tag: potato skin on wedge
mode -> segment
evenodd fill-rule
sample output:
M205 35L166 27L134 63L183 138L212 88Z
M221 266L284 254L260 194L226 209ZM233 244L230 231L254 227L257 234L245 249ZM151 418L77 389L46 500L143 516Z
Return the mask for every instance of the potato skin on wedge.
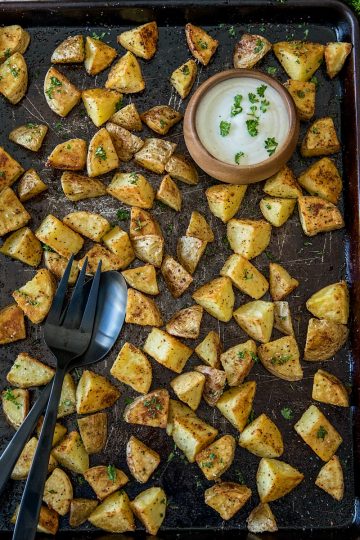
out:
M140 396L127 406L124 412L124 419L127 423L162 428L166 428L169 404L169 392L165 389L157 389L143 396Z
M253 34L243 34L235 47L233 59L234 66L235 68L252 69L271 49L271 43L267 39L262 36Z
M347 326L324 319L311 318L308 325L305 349L304 352L304 360L311 361L322 361L330 359L333 356L342 348L348 337L348 331Z
M222 519L227 520L231 519L246 503L252 495L251 489L246 486L238 484L234 482L221 482L209 488L205 492L205 503L219 513Z
M149 61L154 55L156 51L158 38L158 30L156 21L153 21L137 27L128 31L122 32L117 38L118 43L137 56Z
M300 353L296 342L293 336L286 336L277 340L261 345L258 349L258 355L262 364L271 373L284 380L293 381L301 380L303 377L303 372L300 363Z
M190 50L193 55L199 62L205 66L209 63L212 57L215 53L218 46L218 41L210 36L206 31L201 28L190 23L187 23L185 27L185 33L188 46Z

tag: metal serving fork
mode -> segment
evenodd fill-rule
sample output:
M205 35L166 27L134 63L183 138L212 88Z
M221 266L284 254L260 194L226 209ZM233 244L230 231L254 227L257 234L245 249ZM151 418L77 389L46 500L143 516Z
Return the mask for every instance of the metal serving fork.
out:
M42 501L44 486L48 472L48 465L58 408L64 377L72 360L84 353L88 347L92 336L97 304L101 267L101 260L98 266L85 307L82 301L83 296L82 292L85 281L85 275L87 264L86 260L79 275L68 306L64 310L64 303L73 257L71 257L59 285L44 328L44 337L45 341L57 360L57 365L50 396L37 448L26 483L20 506L13 536L13 540L34 540Z

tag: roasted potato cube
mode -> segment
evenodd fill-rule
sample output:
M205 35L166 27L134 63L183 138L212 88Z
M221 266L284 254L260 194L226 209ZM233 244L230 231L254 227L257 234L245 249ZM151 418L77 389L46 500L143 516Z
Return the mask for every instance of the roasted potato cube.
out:
M15 303L0 309L0 345L1 345L17 341L26 338L26 332L24 318L24 313Z
M76 389L74 381L71 375L68 372L65 376L62 388L58 410L57 417L60 418L72 414L76 411Z
M43 497L43 499L50 509L54 510L62 516L66 515L70 509L70 503L73 498L73 490L71 482L67 474L59 468L55 468L45 483Z
M106 194L106 186L99 180L90 178L70 172L64 172L61 177L61 183L65 196L70 200L75 202L81 200L94 197L98 197Z
M11 25L9 26L3 26L0 30L0 63L4 62L9 56L16 52L21 52L19 53L24 54L29 44L30 40L30 34L24 29L19 25Z
M221 482L212 486L205 491L205 503L219 513L223 520L229 520L244 506L251 496L252 493L250 488L233 482Z
M300 362L300 353L295 338L292 336L284 336L284 337L262 345L258 348L258 355L263 366L272 374L284 380L293 381L301 380L303 377L303 371Z
M213 407L217 402L223 393L226 382L226 375L224 371L208 366L200 365L193 368L197 371L205 375L205 382L203 390L203 397L205 401L208 405Z
M11 474L11 479L16 480L25 480L29 474L34 456L37 448L38 441L36 437L32 437L26 444L23 449L18 459ZM48 469L48 472L52 472L55 468L57 464L55 457L54 458L50 453Z
M219 431L195 415L193 416L178 416L173 419L173 423L172 436L177 447L183 452L190 463L194 462L197 454L214 441Z
M26 201L36 196L44 191L48 189L46 184L42 181L35 169L28 169L24 174L20 180L18 187L18 195L21 202Z
M334 204L337 204L342 190L342 181L338 170L335 164L331 159L324 157L313 164L299 176L298 180L301 186L312 195L320 197Z
M68 263L68 259L65 258L52 251L44 251L44 262L46 267L57 279L61 279L64 273ZM78 265L77 261L73 261L68 281L69 285L74 285L76 281L79 271Z
M344 493L344 477L342 468L341 463L338 457L335 454L328 462L324 464L319 473L316 479L315 484L316 485L334 498L335 500L340 501L343 499Z
M274 327L281 332L286 335L294 335L291 314L288 302L284 301L274 301Z
M334 375L324 370L320 369L315 373L314 377L312 393L312 399L325 403L337 406L345 407L349 407L349 395L343 383Z
M8 256L34 267L38 266L41 260L42 254L42 250L40 242L29 228L23 227L7 237L0 249L0 253Z
M229 277L234 285L241 291L255 299L259 299L266 293L269 287L269 284L267 280L244 256L237 254L232 254L225 262L224 266L220 271L220 275Z
M13 365L7 375L7 381L14 386L21 388L27 388L35 386L41 386L46 384L51 381L55 373L54 369L40 362L26 353L19 353Z
M280 170L280 171L265 181L264 192L269 195L274 197L291 198L297 198L303 194L300 187L296 180L294 175L291 169L286 165Z
M292 214L296 204L296 199L292 199L276 198L264 197L260 202L260 209L263 215L273 226L278 227L282 226L289 218Z
M235 298L230 278L225 276L216 278L197 289L192 296L196 303L202 306L210 315L223 322L229 322L232 316Z
M197 66L196 62L192 58L186 62L173 71L170 78L170 82L182 99L186 98L190 92L195 81L197 73Z
M32 218L19 200L13 190L7 187L0 192L0 237L7 233L21 228Z
M166 135L171 128L182 119L183 115L171 107L167 105L161 105L159 106L155 106L141 114L141 120L152 130L157 133L161 135Z
M82 247L84 242L81 236L64 224L57 218L50 213L42 222L36 231L35 234L38 239L59 254L66 258L70 258L71 254L76 254Z
M83 442L85 450L88 454L94 454L99 453L105 448L107 437L107 413L103 412L99 412L85 417L79 418L77 420L81 438Z
M188 46L195 59L205 66L208 65L212 57L215 53L218 46L218 41L210 36L206 31L201 28L190 23L187 23L185 27L185 33Z
M253 339L262 343L266 343L270 341L273 327L274 317L274 308L273 303L260 300L246 303L239 307L233 314L234 318L241 328Z
M65 427L61 424L57 422L55 425L54 433L53 435L52 446L56 446L64 437L67 432L67 428ZM36 433L38 438L40 437L41 429L42 429L44 417L42 416L41 416L38 421L36 428Z
M309 196L304 196L298 198L298 208L300 221L304 233L308 236L314 236L322 232L327 232L344 227L344 220L338 208L330 202L319 197Z
M226 374L229 386L239 386L249 374L257 358L256 353L256 344L253 340L249 340L244 343L233 346L221 354L220 359L221 364Z
M166 330L169 334L187 339L196 339L199 335L201 322L203 314L203 307L196 305L177 311L168 322L166 325Z
M298 115L300 120L309 121L313 116L315 112L316 85L312 82L299 81L290 79L283 84L287 89L292 97L294 101Z
M182 373L169 383L177 397L195 411L198 407L200 403L205 382L205 377L201 372L191 371L186 373Z
M146 296L142 293L134 289L128 289L125 322L142 326L152 326L159 327L163 325L162 317L158 307L153 299Z
M152 366L144 353L132 344L127 342L123 346L113 364L110 370L111 375L120 381L130 386L136 391L144 394L148 392L150 388L152 380Z
M235 68L252 69L271 49L271 44L264 36L253 34L243 34L235 47L233 59L234 66Z
M299 284L299 283L295 278L291 277L287 270L280 265L276 263L270 263L269 267L269 271L270 277L269 276L270 286L270 293L274 301L278 301L283 299L293 291Z
M173 154L167 162L166 161L165 169L171 176L171 177L190 185L196 185L199 181L198 177L198 173L195 167L192 162L191 162L183 156L178 154Z
M132 244L136 257L145 262L153 265L156 267L160 267L162 263L163 258L164 244L164 240L161 236L157 235L152 235L151 234L137 237L132 240Z
M149 60L155 55L158 38L158 30L156 21L153 21L124 32L117 36L117 40L120 45L137 56L147 60Z
M109 132L104 127L94 134L89 144L87 159L87 172L89 177L95 177L109 172L119 166L119 160Z
M112 494L103 501L89 516L88 521L94 526L109 532L120 533L136 530L135 529L134 517L130 505L129 499L126 493L122 490Z
M84 474L89 468L89 457L85 450L83 443L79 434L77 431L71 431L53 450L53 454L57 461L64 467L75 473Z
M256 389L256 383L253 381L249 381L239 386L231 388L223 393L221 397L217 400L216 406L229 422L237 429L241 432L247 424L249 416L251 411Z
M147 446L141 441L132 435L128 441L126 448L126 459L128 467L133 477L140 483L146 483L160 463L161 459L159 454Z
M94 89L83 90L81 95L87 114L96 126L99 127L110 119L110 118L116 111L117 104L121 102L122 94L114 90L103 88L92 88Z
M162 428L166 428L169 404L169 392L165 389L157 389L143 396L139 396L131 403L127 406L124 412L124 419L127 423Z
M69 523L71 527L77 527L83 524L88 518L98 505L98 501L89 499L82 498L72 499L70 506L70 510Z
M86 71L89 75L96 75L105 69L110 65L117 55L116 50L105 43L101 40L87 36L85 46L85 63L84 63Z
M302 142L301 147L301 154L305 157L310 157L333 154L340 151L341 147L340 143L338 139L333 120L331 117L323 117L314 121L308 129Z
M44 533L48 535L56 535L59 527L59 517L58 513L44 505L42 505L40 509L39 519L37 527L37 532ZM19 509L19 504L17 508L11 519L11 523L15 524L17 517Z
M304 360L311 361L321 361L328 360L338 352L347 340L349 331L346 326L342 324L338 324L330 320L311 318L308 325L304 355Z
M181 373L184 368L187 361L192 354L192 350L184 344L174 337L168 334L164 331L157 328L153 328L147 338L143 348L145 352L153 358L159 363L177 373Z
M156 194L156 199L160 201L164 204L168 206L176 211L180 211L182 203L182 197L181 192L176 184L168 174L164 176Z
M90 485L100 500L104 499L125 485L129 480L124 472L112 465L106 466L101 465L89 468L88 470L84 472L84 478Z
M306 81L310 80L312 76L322 63L325 49L324 45L316 43L295 40L293 41L284 41L273 44L273 50L277 58L290 78L299 81Z
M189 273L183 268L181 264L171 257L166 255L162 261L161 270L164 279L171 293L174 298L179 298L188 288L192 284L193 279Z
M342 438L318 407L311 405L303 414L294 427L295 430L298 434L323 461L329 461L336 452L342 442Z
M135 499L131 503L131 507L134 513L143 524L147 532L152 535L156 535L165 517L166 511L167 500L165 491L160 487L152 487L137 495Z
M23 167L14 159L0 146L0 192L5 188L11 186L20 176L24 171Z
M111 406L116 402L120 395L119 390L111 384L109 380L103 376L88 370L84 370L76 388L76 408L77 414L84 414L96 412Z
M268 458L262 458L259 464L256 476L257 487L261 503L271 502L284 496L294 489L303 479L304 475L295 468L284 462L276 459Z
M29 393L27 389L8 389L3 391L1 395L3 411L7 421L13 428L18 429L24 420L27 415L29 411Z
M33 278L20 288L14 291L12 295L15 301L24 312L27 317L35 324L42 322L48 313L50 309L55 292L55 284L51 274L47 269L40 269Z
M324 53L326 66L326 70L328 75L331 79L335 77L342 69L344 64L347 57L350 53L352 49L352 44L345 42L331 42L326 44Z
M154 194L153 188L143 175L133 172L131 173L116 173L107 189L107 192L114 197L124 203L129 205L141 208L149 209L153 206Z
M207 222L205 218L201 213L197 211L192 211L188 227L186 231L186 236L193 237L197 238L206 242L210 242L214 241L214 234L210 226Z
M95 242L99 242L106 233L110 230L111 226L107 219L98 214L85 211L78 211L67 214L63 219L63 222L73 230Z
M116 62L111 69L104 87L116 90L122 93L127 94L137 93L143 91L145 87L145 82L142 73L140 65L133 53L129 51Z
M143 147L134 155L135 163L149 170L158 174L164 173L166 164L167 164L177 145L174 143L162 139L154 138L146 138Z
M210 331L201 343L199 343L195 349L196 354L207 364L212 367L215 368L219 367L220 363L220 357L222 349L220 338L219 334L214 331Z
M148 212L146 210L135 207L131 208L131 217L129 234L131 239L136 239L134 238L150 235L157 235L162 238L162 234L160 226L154 217Z
M272 420L266 414L262 414L244 428L240 435L239 440L240 446L246 449L250 452L260 457L267 458L274 458L279 457L283 454L284 446L282 436L279 430Z
M129 238L128 234L124 231L118 226L114 226L108 233L103 236L102 240L107 248L119 259L119 264L121 269L125 268L135 259L135 254Z
M196 461L206 478L211 481L219 480L222 474L226 472L232 464L234 458L236 443L234 437L230 435L225 435L215 441L206 448L196 455Z
M82 139L71 139L62 143L61 143L56 146L47 159L46 166L62 170L64 169L74 171L76 171L84 169L86 162L86 141Z
M247 186L243 185L220 184L212 186L205 191L206 196L210 210L215 216L219 218L226 224L238 211L246 192Z
M316 317L332 321L339 324L347 324L349 313L349 295L347 286L344 280L327 286L316 292L307 300L306 305L307 309Z
M252 510L247 519L247 527L249 531L256 534L266 532L276 532L278 529L275 517L268 504L269 503L261 503Z
M116 124L111 122L106 122L106 128L109 133L113 143L115 149L117 154L120 161L130 161L133 157L135 153L141 149L144 144L143 140L126 129ZM127 173L130 174L136 175L136 173Z
M267 247L270 241L271 233L271 225L267 222L263 220L249 220L231 219L227 225L227 236L231 248L234 252L244 256L248 259L252 259L262 253Z
M35 152L39 150L41 146L46 134L48 130L48 125L28 123L12 130L9 134L9 140L16 143L21 146L27 149Z
M68 78L53 67L50 67L45 77L44 84L44 92L47 103L52 110L52 111L62 117L66 117L69 113L79 102L81 98L81 93L76 86L71 83Z
M122 127L127 130L132 131L142 131L142 124L140 116L134 103L131 103L119 109L110 119L110 121Z
M53 52L51 58L51 62L55 64L82 63L84 62L85 58L85 54L84 39L82 35L76 35L68 37L59 44Z
M169 407L167 423L166 430L167 435L171 436L173 431L174 425L174 420L181 417L187 417L198 418L195 412L191 410L188 406L181 402L176 400L170 399L169 403Z
M150 264L145 265L137 267L123 271L122 274L128 284L133 288L146 294L153 295L159 294L159 290L158 286L157 281L156 271L154 266Z
M202 256L205 251L207 245L207 241L201 240L197 238L189 236L183 236L178 239L177 248L177 256L181 265L191 274L194 273L200 260Z
M4 63L0 65L0 92L11 104L17 104L24 97L27 90L28 82L28 71L26 62L23 56L18 52L14 52Z

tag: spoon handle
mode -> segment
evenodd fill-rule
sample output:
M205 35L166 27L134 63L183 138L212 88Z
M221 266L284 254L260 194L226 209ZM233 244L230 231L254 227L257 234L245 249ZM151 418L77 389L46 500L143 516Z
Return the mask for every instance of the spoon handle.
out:
M52 446L53 435L57 418L57 412L64 378L67 370L65 365L57 368L53 381L51 391L49 402L47 407L41 432L36 451L22 497L14 531L13 540L34 540L36 533L41 506L45 482L48 474L48 466L50 454Z

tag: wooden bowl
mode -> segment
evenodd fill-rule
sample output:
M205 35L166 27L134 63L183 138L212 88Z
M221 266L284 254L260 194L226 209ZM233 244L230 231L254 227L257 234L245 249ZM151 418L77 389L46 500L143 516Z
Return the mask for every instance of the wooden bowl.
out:
M296 147L299 134L299 121L294 101L285 87L275 79L257 70L231 69L219 73L209 78L195 91L186 108L184 119L184 137L187 148L191 156L200 168L215 179L232 184L245 184L254 183L268 178L280 170L290 158ZM274 88L281 96L285 105L289 119L289 132L286 140L278 149L275 154L267 159L256 164L248 165L233 165L221 161L210 154L200 141L196 129L196 116L197 108L203 96L215 85L229 78L241 78L248 77L254 78Z

